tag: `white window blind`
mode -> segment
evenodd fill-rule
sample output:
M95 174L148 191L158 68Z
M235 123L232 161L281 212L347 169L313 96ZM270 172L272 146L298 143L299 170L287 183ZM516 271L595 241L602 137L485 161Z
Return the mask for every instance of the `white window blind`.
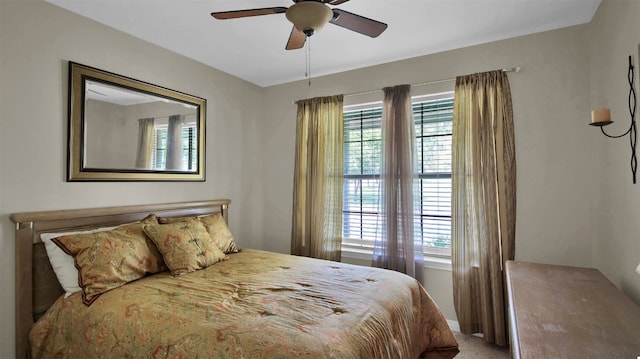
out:
M182 126L182 168L186 171L192 171L196 170L198 165L197 162L198 157L196 152L197 150L196 138L197 131L195 125ZM155 127L153 161L153 169L166 169L167 136L168 129L167 125L159 125Z
M451 155L453 100L451 95L445 98L417 101L412 104L416 131L416 154L418 175L414 183L414 233L423 239L425 256L450 257L451 237ZM344 157L343 249L353 251L372 251L376 236L381 234L377 222L379 190L379 178L381 163L381 124L382 108L380 104L354 110L344 110L344 132L345 138Z

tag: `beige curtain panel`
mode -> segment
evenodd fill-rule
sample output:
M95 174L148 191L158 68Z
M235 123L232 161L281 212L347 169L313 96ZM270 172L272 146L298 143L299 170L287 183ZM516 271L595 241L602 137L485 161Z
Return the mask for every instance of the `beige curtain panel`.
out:
M182 132L184 120L184 115L171 115L168 120L167 139L166 162L166 170L181 170L182 168L183 149L182 136Z
M152 169L153 161L153 150L154 128L154 118L145 118L137 120L139 123L138 140L136 162L136 169Z
M507 311L505 290L504 265L506 261L514 259L515 248L516 192L516 172L513 115L510 88L507 76L502 70L459 77L456 80L454 105L452 163L452 251L454 303L462 334L483 333L485 341L503 346L508 344L507 329Z
M298 101L295 155L291 253L297 255L339 261L341 257L342 225L343 167L343 130L343 95L338 95Z
M414 236L414 185L417 178L415 155L415 126L411 104L411 85L399 85L399 86L383 88L384 96L382 120L382 165L380 179L380 198L378 222L382 236L375 239L372 266L398 271L409 275L423 283L424 268L422 238Z

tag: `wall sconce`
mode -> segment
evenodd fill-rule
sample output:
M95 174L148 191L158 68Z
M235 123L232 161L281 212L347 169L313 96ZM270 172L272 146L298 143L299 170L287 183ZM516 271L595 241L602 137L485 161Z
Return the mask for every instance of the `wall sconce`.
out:
M629 129L623 134L616 136L607 134L603 127L612 123L610 111L608 108L597 109L592 111L592 121L590 125L599 127L604 135L611 138L620 138L629 134L630 138L631 152L631 167L633 183L636 183L637 160L636 151L637 133L635 116L636 108L636 94L634 84L634 67L632 61L632 56L629 56L629 60L628 79L630 88L628 100L631 119L631 124Z

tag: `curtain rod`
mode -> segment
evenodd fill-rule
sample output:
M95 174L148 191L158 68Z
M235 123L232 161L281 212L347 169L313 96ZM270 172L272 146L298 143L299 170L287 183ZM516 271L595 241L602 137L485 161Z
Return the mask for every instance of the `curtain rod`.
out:
M417 87L442 83L454 81L456 80L456 76L452 78L450 78L425 82L413 84L410 85L413 87ZM343 97L355 96L374 93L382 91L383 90L370 90L368 91L356 92L344 94ZM517 67L507 68L503 68L502 71L506 73L513 72L518 73L521 69L518 65Z
M436 84L454 81L456 80L456 77L450 78L432 81L425 82L421 83L411 84L412 87L416 87ZM376 90L371 90L359 92L348 93L343 95L345 97L355 96L368 94L375 93L382 91L380 88ZM521 67L518 66L510 68L503 68L502 71L506 73L513 72L517 73L521 71ZM294 101L293 100L293 104L297 104L298 100Z

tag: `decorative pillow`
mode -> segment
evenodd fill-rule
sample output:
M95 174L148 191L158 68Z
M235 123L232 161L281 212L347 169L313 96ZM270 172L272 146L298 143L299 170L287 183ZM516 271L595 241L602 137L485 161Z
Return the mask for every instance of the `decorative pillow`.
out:
M205 227L200 221L194 218L191 218L183 221L166 224L148 224L144 226L144 230L153 241L162 254L165 262L171 271L171 275L178 276L204 268L226 259L225 255L215 244L212 240Z
M214 213L216 214L206 215L198 217L162 217L158 218L159 223L164 224L179 222L194 218L202 222L216 245L224 254L237 253L238 249L233 237L221 213Z
M223 252L227 254L232 253L237 253L238 249L234 241L233 236L220 212L215 214L199 217L200 221L205 225L209 234L214 242L221 250Z
M77 269L76 269L73 256L66 253L52 241L52 239L60 236L81 234L113 230L118 227L105 227L92 230L71 232L47 233L42 233L40 236L55 274L61 286L65 292L65 298L74 293L82 291L78 283L79 274Z
M152 223L158 224L156 215L150 215L140 222L121 226L109 231L64 236L52 239L62 250L74 257L76 267L79 271L79 284L83 291L83 301L86 305L90 305L103 293L143 277L148 273L156 273L165 270L165 265L159 252L152 242L145 234L143 226Z

